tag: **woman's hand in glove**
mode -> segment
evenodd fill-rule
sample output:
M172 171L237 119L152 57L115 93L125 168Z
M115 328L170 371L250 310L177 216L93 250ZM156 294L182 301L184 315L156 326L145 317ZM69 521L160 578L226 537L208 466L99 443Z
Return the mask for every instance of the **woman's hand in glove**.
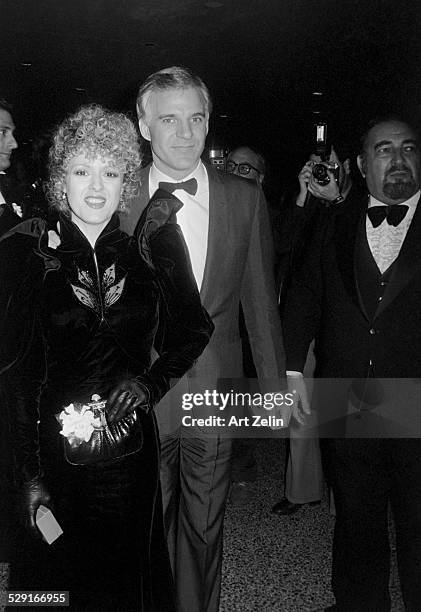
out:
M21 491L21 521L27 530L36 538L40 538L41 534L36 524L36 514L40 505L44 505L48 507L51 505L51 498L44 484L40 478L37 476L23 483Z
M127 379L118 383L111 392L108 398L106 407L107 413L107 419L109 424L116 422L133 412L137 408L141 408L146 411L148 410L148 396L146 391L134 380Z

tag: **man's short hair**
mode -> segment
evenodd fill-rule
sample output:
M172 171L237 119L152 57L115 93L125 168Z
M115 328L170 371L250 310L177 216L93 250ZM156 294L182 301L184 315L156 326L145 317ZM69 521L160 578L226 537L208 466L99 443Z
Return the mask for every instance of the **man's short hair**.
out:
M0 110L2 110L6 111L10 114L12 114L12 105L5 99L0 97Z
M264 156L259 149L255 148L256 147L251 147L248 145L239 145L230 150L228 156L237 151L241 149L247 149L251 151L251 152L255 154L258 160L258 164L260 168L259 172L264 175L266 173L267 167L266 161Z
M267 166L265 158L262 153L258 150L254 148L252 150L256 155L258 159L258 163L261 169L260 171L264 176L267 168L265 167Z
M172 66L161 70L150 75L142 84L139 89L136 103L137 113L139 119L144 116L146 103L151 93L158 90L175 89L181 89L191 87L199 89L203 97L206 111L210 116L212 109L212 103L209 91L202 79L187 68L180 66Z
M349 140L343 140L339 137L337 140L333 140L330 146L334 149L341 164L343 164L347 159L352 160L354 156L355 152L355 142L353 143Z
M360 151L360 155L365 155L365 148L369 132L375 127L380 124L384 123L395 122L401 123L407 125L414 133L417 141L419 142L420 138L419 130L416 129L415 125L412 121L405 117L401 115L394 113L384 115L380 115L373 118L367 123L366 128L362 135L360 139L359 147Z

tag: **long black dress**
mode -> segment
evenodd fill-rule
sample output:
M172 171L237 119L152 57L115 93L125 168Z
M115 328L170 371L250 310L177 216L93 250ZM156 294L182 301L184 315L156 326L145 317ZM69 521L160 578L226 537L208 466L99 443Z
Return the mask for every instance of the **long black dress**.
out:
M106 398L119 379L136 378L149 393L149 401L152 407L200 355L212 332L212 324L201 306L181 232L175 223L176 197L161 193L147 207L135 237L129 237L119 230L118 215L112 218L92 248L80 230L66 216L60 219L60 246L55 250L46 247L41 239L28 258L24 276L9 299L5 330L10 354L16 355L15 364L8 372L8 391L12 401L10 422L15 458L15 476L22 482L42 474L53 500L54 513L65 533L49 547L19 535L12 564L11 588L69 591L72 609L173 610L171 577L163 531L159 479L159 441L154 414L137 410L144 434L143 450L123 458L90 466L70 465L63 457L63 440L55 415L71 402L88 401L94 393ZM151 349L154 344L160 357L151 366Z

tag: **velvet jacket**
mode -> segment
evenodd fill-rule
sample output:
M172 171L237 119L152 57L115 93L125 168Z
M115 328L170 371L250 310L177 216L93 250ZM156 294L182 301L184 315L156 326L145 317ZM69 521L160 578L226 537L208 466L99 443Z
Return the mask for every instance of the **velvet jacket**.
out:
M10 418L13 435L18 479L25 480L39 474L41 469L39 457L38 420L49 419L71 401L88 401L94 392L105 398L120 378L135 378L147 393L150 405L154 405L196 360L209 340L213 326L200 303L185 244L178 226L174 222L178 200L166 193L164 198L156 197L147 208L136 236L130 238L120 230L117 214L112 218L98 239L94 250L78 228L66 216L60 219L60 246L55 250L47 247L45 229L39 223L32 227L32 243L26 244L25 267L21 266L21 281L11 286L1 302L6 306L2 329L2 370L8 370L8 383L13 401ZM11 249L23 238L18 229L2 243L2 249ZM151 366L151 350L154 345L159 358ZM31 240L30 232L26 225L26 239Z

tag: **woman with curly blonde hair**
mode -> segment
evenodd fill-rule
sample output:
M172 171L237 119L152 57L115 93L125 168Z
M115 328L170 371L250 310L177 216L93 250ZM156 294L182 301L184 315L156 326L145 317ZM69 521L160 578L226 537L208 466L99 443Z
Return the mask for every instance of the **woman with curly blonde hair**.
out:
M137 194L139 182L139 172L141 160L137 130L131 120L124 114L107 111L97 104L83 107L76 113L70 116L60 125L55 134L49 156L49 180L47 184L47 190L51 204L62 211L69 212L68 203L63 198L63 185L70 160L78 154L82 147L84 154L88 157L108 157L112 158L112 164L123 169L123 188L117 211L125 212L131 198Z
M14 467L19 511L24 531L19 534L10 586L26 590L69 591L71 610L173 610L172 583L162 524L158 439L153 407L202 352L212 332L212 324L202 308L181 233L175 222L176 200L169 194L157 192L145 211L133 238L120 231L118 213L127 209L137 188L141 157L136 129L128 117L93 104L68 117L56 130L50 154L49 200L59 212L58 239L47 244L47 229L42 227L28 253L25 277L8 301L4 329L10 364L8 374L13 404L10 425L14 451ZM49 546L42 540L41 533L48 539L39 518L50 509L64 532ZM152 363L151 352L154 345L159 357ZM10 238L0 243L1 248L10 247Z

